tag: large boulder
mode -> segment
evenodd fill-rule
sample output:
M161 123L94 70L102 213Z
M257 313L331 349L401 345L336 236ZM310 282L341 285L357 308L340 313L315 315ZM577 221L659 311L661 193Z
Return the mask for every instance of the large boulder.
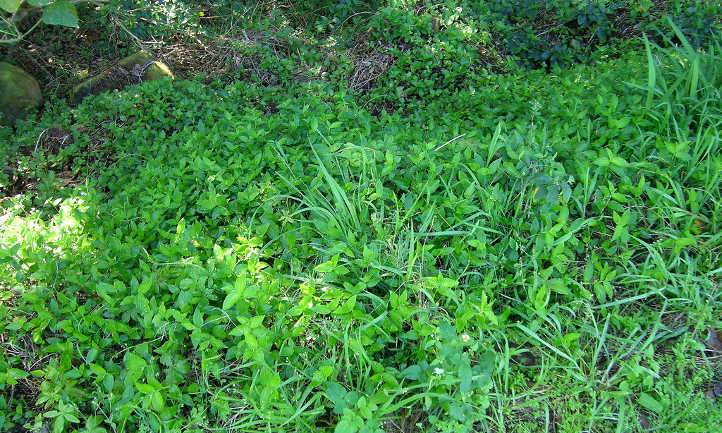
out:
M4 62L0 62L0 123L7 124L11 123L17 119L23 118L28 109L38 107L42 102L42 95L37 81L30 75L20 68Z
M71 98L71 103L77 105L88 95L96 95L109 90L121 89L128 85L145 81L159 80L166 78L174 79L174 76L168 66L161 62L155 60L151 54L145 51L140 51L130 56L125 58L118 62L117 66L97 75L87 79L74 87Z

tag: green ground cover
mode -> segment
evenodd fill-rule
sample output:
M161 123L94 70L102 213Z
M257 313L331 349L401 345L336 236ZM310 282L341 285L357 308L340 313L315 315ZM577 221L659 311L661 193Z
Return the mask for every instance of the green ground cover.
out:
M42 115L0 131L0 159L15 161L16 172L36 181L31 191L7 193L0 203L0 430L111 432L141 431L338 432L722 432L722 411L714 390L722 378L722 346L713 331L722 328L721 276L722 206L720 135L722 116L720 37L711 36L700 47L671 23L669 37L657 45L646 40L596 52L593 62L566 68L509 68L502 73L468 69L480 59L465 48L468 37L425 47L417 40L394 54L395 65L363 92L348 88L338 76L328 80L293 80L294 62L341 64L339 71L351 70L350 62L308 51L288 63L267 63L283 85L268 85L257 74L242 80L183 80L150 82L87 99L75 109L55 100ZM52 130L68 132L54 148ZM3 174L0 185L10 192L13 180Z

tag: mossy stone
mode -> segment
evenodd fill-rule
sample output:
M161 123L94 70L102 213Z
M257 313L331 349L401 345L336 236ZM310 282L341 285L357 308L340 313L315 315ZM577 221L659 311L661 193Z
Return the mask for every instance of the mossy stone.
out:
M8 63L0 62L0 123L8 124L16 120L24 117L28 109L38 107L42 102L42 96L38 82L30 75L20 68Z
M149 81L167 78L174 79L174 76L168 66L161 62L155 60L151 54L145 51L140 51L119 61L118 64L119 68L114 68L87 79L74 87L71 98L71 103L76 105L80 103L86 96L99 94L106 91L123 89L125 86L143 81Z
M122 67L129 70L136 66L141 67L150 62L155 60L151 54L146 51L141 50L119 61L118 64Z
M159 79L167 78L174 79L174 76L168 66L163 63L158 61L154 61L146 70L143 79L146 81L161 80Z

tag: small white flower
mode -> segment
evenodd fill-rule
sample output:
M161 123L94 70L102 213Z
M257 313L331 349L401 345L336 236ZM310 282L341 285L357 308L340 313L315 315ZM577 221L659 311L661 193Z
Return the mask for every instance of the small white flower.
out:
M471 337L467 334L463 334L461 337L462 341L465 343L470 341Z
M440 375L444 374L444 370L441 368L436 367L434 370L434 374L439 375Z

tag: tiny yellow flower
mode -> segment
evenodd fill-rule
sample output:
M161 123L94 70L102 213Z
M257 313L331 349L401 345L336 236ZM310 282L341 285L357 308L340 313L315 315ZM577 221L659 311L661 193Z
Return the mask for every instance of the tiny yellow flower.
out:
M465 343L470 341L471 337L467 334L463 334L461 337L463 342Z

